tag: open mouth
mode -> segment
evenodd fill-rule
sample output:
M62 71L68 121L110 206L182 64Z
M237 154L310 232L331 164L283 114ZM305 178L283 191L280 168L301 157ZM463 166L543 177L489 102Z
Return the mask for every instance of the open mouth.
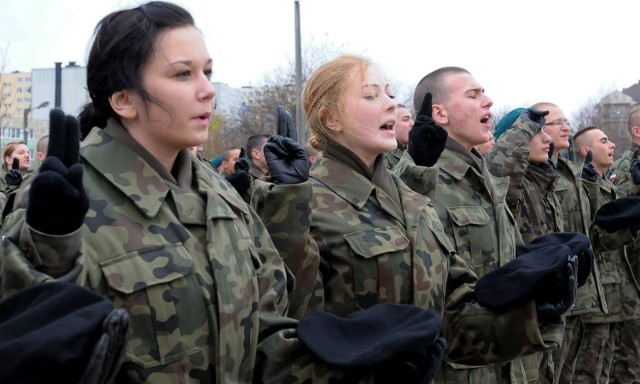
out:
M382 130L393 130L395 125L395 122L391 121L385 124L381 125L380 128Z
M491 115L486 115L482 117L480 121L483 124L487 124L489 121L491 117Z

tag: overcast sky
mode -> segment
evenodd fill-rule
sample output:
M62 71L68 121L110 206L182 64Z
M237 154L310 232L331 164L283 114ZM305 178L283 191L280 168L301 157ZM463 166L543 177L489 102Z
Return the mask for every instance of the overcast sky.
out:
M557 0L522 1L474 0L446 0L434 1L412 0L300 0L302 43L325 41L337 47L344 47L346 52L366 55L379 64L390 78L410 89L429 71L449 65L465 67L483 85L497 108L527 105L540 101L550 101L557 104L569 115L586 101L632 85L640 80L640 50L638 46L638 20L640 2L618 0L577 2ZM259 84L265 71L285 65L294 58L294 0L176 0L194 15L198 27L203 31L214 62L214 80L236 87ZM85 63L87 46L96 23L109 12L141 3L129 0L0 0L0 49L7 52L5 70L29 71L33 68L54 67L55 61Z

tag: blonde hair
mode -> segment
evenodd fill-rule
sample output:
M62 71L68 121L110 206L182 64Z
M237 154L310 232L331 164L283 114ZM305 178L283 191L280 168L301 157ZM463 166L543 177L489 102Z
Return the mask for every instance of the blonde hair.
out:
M11 156L16 149L17 149L18 145L22 144L27 145L25 142L21 141L13 141L5 145L2 152L3 156L3 160L2 167L3 169L8 170L10 166L8 166L6 162L6 158Z
M344 102L344 95L354 69L358 69L364 79L367 70L372 65L371 61L361 56L349 55L342 55L323 64L314 71L307 81L302 96L303 107L311 133L309 144L317 150L323 150L325 143L333 134L325 122L328 116L340 117L344 115L346 108Z

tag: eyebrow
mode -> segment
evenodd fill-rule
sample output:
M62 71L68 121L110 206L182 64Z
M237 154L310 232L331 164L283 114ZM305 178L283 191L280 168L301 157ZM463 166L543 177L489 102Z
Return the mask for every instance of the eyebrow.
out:
M169 63L170 66L173 66L179 64L192 65L194 61L186 59L188 60L179 60ZM214 59L210 58L206 61L206 64L209 64L213 62L213 60Z

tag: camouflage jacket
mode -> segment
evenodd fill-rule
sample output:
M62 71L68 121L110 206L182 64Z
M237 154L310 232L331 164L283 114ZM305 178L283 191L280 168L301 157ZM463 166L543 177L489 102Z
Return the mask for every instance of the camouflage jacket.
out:
M391 171L393 171L393 170L398 163L402 156L405 150L401 147L399 143L398 142L398 147L392 151L388 152L384 154L384 162L386 167Z
M596 194L598 189L597 183L586 182L581 179L583 164L570 161L561 157L555 159L555 165L559 178L555 185L555 190L560 202L562 212L564 231L582 233L588 235L592 216L589 196ZM592 272L584 284L577 291L576 304L570 312L571 316L594 312L607 312L607 306L604 294L604 289L600 280L600 273L598 264L594 263Z
M640 196L640 188L633 181L629 169L633 153L639 146L634 144L631 149L625 151L622 156L612 166L609 171L609 176L615 186L622 190L627 196ZM640 246L629 246L627 250L632 270L636 278L640 277Z
M243 202L230 184L183 150L178 157L179 175L176 182L169 181L138 153L109 134L112 120L105 130L94 129L82 143L81 162L84 170L83 183L90 201L90 208L80 229L65 236L53 236L37 232L25 222L25 209L18 209L8 218L0 263L2 294L8 295L23 287L56 279L83 285L110 298L116 306L126 308L131 316L131 326L120 381L135 383L246 383L257 382L282 383L339 381L346 373L316 362L295 336L296 320L282 316L286 311L287 304L285 268L264 226L253 210Z
M640 290L632 270L627 254L627 249L623 245L631 245L638 241L636 236L627 229L616 232L617 236L613 236L592 223L590 235L595 254L595 261L598 267L600 275L600 280L603 286L608 312L604 313L599 312L586 314L583 318L584 323L604 323L617 322L640 319ZM615 187L608 179L600 178L598 195L596 199L596 205L592 207L593 211L608 202L625 195L623 192Z
M608 174L608 178L619 188L625 192L627 196L640 195L640 187L633 182L629 169L634 150L640 148L640 146L633 144L631 148L625 151L621 157L617 160L614 163L609 169Z
M434 168L439 168L434 204L445 231L454 244L459 255L473 267L479 277L514 259L516 245L522 243L514 218L506 203L509 181L509 177L497 177L489 174L485 161L477 150L467 151L452 139L448 139L445 149L435 166L431 168L416 165L408 154L404 156L395 171L414 191L421 193L428 192L427 188L433 188L422 182L432 183ZM449 364L444 371L445 378L438 382L461 383L498 383L503 382L501 365L495 365L472 369L464 365ZM511 361L508 368L509 374L508 382L521 383L526 381L521 359ZM555 335L559 344L562 336L562 327L557 327ZM533 322L529 329L534 332L538 331ZM470 162L477 163L477 167L471 165Z
M538 324L534 302L530 302L510 312L498 314L479 306L473 298L473 284L477 277L468 264L456 255L429 199L413 192L397 178L393 179L400 195L401 208L378 187L362 175L340 162L325 156L311 168L311 181L296 185L261 184L253 197L252 204L263 217L277 247L296 276L306 276L307 282L301 282L306 298L295 301L309 303L309 307L301 311L291 308L294 313L328 310L342 315L368 307L380 302L410 303L443 312L445 326L444 333L448 343L446 358L449 364L456 366L475 367L504 362L534 351L556 348L561 339L562 327ZM500 365L486 367L494 375L500 375ZM312 245L304 232L298 228L308 224ZM294 250L312 250L312 254L301 255ZM311 211L310 218L299 212Z
M523 241L527 243L544 234L552 232L563 232L563 224L560 203L554 191L554 185L558 178L557 172L529 162L530 142L536 134L535 129L520 118L514 124L512 128L506 131L486 155L487 166L491 174L498 177L509 177L509 186L506 199L508 205L515 217Z

